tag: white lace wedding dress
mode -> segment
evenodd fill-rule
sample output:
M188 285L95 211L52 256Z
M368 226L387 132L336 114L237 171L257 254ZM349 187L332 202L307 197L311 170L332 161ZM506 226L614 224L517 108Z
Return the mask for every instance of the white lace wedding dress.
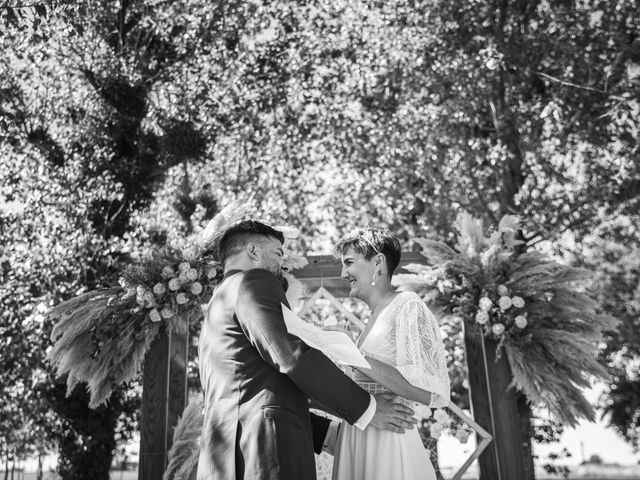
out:
M449 390L450 386L444 348L437 320L418 295L412 292L400 292L380 314L368 334L358 346L365 355L396 367L411 384L433 393L429 407L445 407L450 401ZM436 474L430 461L428 451L424 448L418 432L415 428L403 434L399 434L370 427L363 431L342 421L336 445L332 480L436 480ZM352 369L352 378L372 394L387 391L384 387ZM413 403L401 398L413 407Z

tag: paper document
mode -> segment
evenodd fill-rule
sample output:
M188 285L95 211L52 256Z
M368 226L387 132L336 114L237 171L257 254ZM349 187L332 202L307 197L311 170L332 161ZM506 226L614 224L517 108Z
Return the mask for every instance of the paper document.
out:
M283 304L282 305L283 316L288 332L298 337L310 346L321 351L333 360L348 365L365 368L371 368L370 365L352 340L346 333L337 331L325 331L310 323L306 322L299 318L296 314Z

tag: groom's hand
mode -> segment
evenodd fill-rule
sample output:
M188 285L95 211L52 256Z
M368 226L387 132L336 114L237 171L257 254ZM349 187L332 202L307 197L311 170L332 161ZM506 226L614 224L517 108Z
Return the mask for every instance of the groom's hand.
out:
M415 412L410 408L402 404L393 402L395 394L388 392L375 395L376 403L376 411L369 425L382 429L398 433L403 433L407 430L413 429L418 420L413 416Z

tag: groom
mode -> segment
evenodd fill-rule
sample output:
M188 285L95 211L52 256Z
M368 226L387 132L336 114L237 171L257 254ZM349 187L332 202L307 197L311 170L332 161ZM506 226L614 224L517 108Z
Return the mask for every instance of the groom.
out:
M402 433L406 429L414 428L413 412L406 406L391 402L386 396L372 397L346 376L324 355L288 333L282 315L281 304L288 305L282 284L283 238L282 233L260 222L248 220L231 227L223 236L218 245L225 272L224 278L216 289L208 306L199 342L200 377L205 396L204 417L197 480L229 479L315 480L314 444L321 444L327 429L327 423L309 418L308 397L314 398L348 422L362 429L369 425Z

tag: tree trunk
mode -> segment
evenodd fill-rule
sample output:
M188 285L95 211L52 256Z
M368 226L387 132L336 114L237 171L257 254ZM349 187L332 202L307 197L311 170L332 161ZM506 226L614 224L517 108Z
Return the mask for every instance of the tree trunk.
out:
M43 480L43 456L42 452L39 452L38 457L38 459L37 480Z

